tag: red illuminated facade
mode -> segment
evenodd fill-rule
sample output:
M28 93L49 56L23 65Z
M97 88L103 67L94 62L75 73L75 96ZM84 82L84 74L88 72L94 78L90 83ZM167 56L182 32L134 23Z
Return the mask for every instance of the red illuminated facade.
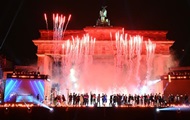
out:
M156 43L155 56L156 59L153 61L157 64L155 69L159 69L158 74L162 74L163 71L168 71L167 67L167 62L163 62L168 60L170 55L169 51L169 47L173 44L173 41L170 41L166 39L166 35L167 31L153 30L126 30L125 31L123 27L86 27L82 30L66 30L64 34L64 38L60 40L53 40L53 32L52 30L46 31L48 30L40 30L40 34L41 36L39 39L33 40L34 43L37 47L38 64L40 73L49 75L51 79L51 77L53 73L53 58L55 55L60 57L64 56L64 54L62 50L62 45L64 42L65 44L68 39L72 41L72 37L77 37L75 36L81 37L85 34L89 34L91 37L96 38L95 48L94 49L94 53L92 57L94 61L103 62L101 63L113 61L114 57L116 53L115 40L115 36L116 32L127 34L132 36L139 35L143 37L144 41L146 41L149 39L154 43ZM160 92L160 90L163 90L163 83L158 83L160 84L155 87L156 91ZM142 54L145 54L146 50L144 43L143 42L142 50ZM56 54L54 45L57 44L56 49ZM161 66L159 64L165 64ZM160 61L161 59L162 61L161 63Z
M38 61L38 65L42 66L43 65L45 66L41 67L40 68L40 72L46 74L51 74L50 70L51 66L51 64L48 65L48 62L51 61L51 57L55 54L53 46L54 46L55 42L61 46L57 48L55 48L59 50L58 54L62 56L61 44L65 43L67 39L72 39L71 36L77 37L75 36L81 37L85 34L88 34L93 37L96 38L95 51L94 50L95 55L114 55L116 49L114 46L115 38L115 34L116 32L125 33L132 36L137 35L143 36L144 41L149 39L155 43L156 43L156 49L154 53L168 56L169 54L169 48L173 43L173 41L170 41L166 39L166 35L167 31L151 30L124 30L124 28L120 27L87 27L82 30L67 30L64 35L64 38L61 40L53 40L53 32L51 29L50 31L44 30L40 30L40 34L41 36L38 40L33 40L34 44L36 45L38 49L37 51ZM143 51L141 52L145 52L145 46L143 46Z

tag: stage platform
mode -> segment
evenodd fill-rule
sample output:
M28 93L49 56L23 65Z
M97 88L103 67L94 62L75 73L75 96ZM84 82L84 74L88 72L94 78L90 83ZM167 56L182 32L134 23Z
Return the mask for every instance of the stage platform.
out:
M190 120L190 111L180 111L176 110L170 111L161 111L157 112L155 107L54 107L54 109L52 112L48 109L41 107L31 107L29 111L27 107L12 107L8 108L4 107L0 107L0 120Z

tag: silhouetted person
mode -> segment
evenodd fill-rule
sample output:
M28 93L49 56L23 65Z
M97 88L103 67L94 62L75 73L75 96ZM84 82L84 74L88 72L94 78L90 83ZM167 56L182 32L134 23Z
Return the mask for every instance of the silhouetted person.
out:
M97 99L97 106L101 107L100 106L100 98L101 98L100 94L98 94Z
M37 95L37 99L39 102L40 98L39 94L37 94Z

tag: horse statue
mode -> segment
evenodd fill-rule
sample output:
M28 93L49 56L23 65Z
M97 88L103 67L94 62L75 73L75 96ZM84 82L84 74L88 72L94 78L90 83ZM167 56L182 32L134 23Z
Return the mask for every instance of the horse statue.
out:
M97 20L96 25L99 26L110 26L110 22L107 18L107 12L106 7L108 6L104 6L103 5L102 10L99 11L100 18Z

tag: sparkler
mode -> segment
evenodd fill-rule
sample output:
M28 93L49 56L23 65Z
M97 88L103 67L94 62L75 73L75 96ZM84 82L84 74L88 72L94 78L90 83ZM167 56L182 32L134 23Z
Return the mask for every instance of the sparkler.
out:
M44 18L46 23L46 28L48 32L48 25L47 16L45 12L44 14Z
M66 19L65 21L66 17L61 14L60 16L57 12L56 16L54 13L53 16L53 39L55 40L59 40L64 38L64 34L67 28L69 22L71 18L71 14L69 15L68 20L66 24L65 23ZM47 17L44 18L47 19Z
M147 80L149 80L151 75L152 67L153 59L155 51L156 46L157 45L153 43L149 40L145 42L147 55L146 54L147 59L146 57L147 61L147 74L145 84L147 83Z
M127 77L125 81L123 83L125 87L125 83L133 78L137 85L139 84L140 85L139 87L145 86L141 83L143 83L146 85L147 80L150 80L152 67L154 54L156 46L156 44L152 43L150 40L143 42L143 37L138 35L134 36L129 36L122 31L122 33L121 35L118 31L115 35L116 41L116 49L117 47L115 62L116 69L118 73L125 69L124 67L127 66L128 71L125 73ZM146 80L142 79L140 75L140 69L142 54L142 48L144 42L146 46ZM139 88L139 90L138 93L140 90Z
M94 53L95 40L96 39L91 37L87 34L81 38L72 36L72 40L68 40L63 44L62 45L62 53L64 54L62 58L62 63L64 64L63 69L63 73L65 78L67 76L70 80L67 81L70 82L68 87L72 90L77 91L75 90L79 88L78 80L74 79L76 78L78 79L77 75L73 75L70 70L78 72L82 70L80 69L85 69L88 65L92 63L92 59L91 58ZM71 74L68 74L69 73Z
M65 32L69 23L71 18L71 14L70 14L67 21L66 25L63 32L63 38L65 33Z

